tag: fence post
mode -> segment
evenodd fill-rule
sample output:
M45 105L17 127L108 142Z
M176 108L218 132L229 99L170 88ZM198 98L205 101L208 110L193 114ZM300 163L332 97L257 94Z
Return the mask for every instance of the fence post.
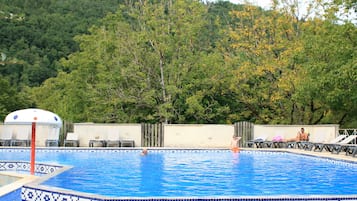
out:
M142 146L151 147L162 147L163 145L163 140L164 136L163 131L163 124L161 123L154 124L142 123L141 126L142 144Z
M247 141L252 140L254 131L254 124L250 122L243 121L241 122L236 122L234 125L234 135L242 138L241 139L239 142L239 146L241 147L245 147Z

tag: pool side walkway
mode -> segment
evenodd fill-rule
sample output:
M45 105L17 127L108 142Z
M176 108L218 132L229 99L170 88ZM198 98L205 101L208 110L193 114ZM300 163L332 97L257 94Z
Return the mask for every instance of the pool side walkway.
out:
M3 175L5 175L17 177L22 178L18 180L9 184L0 187L0 197L3 196L8 193L20 188L24 185L34 181L40 177L31 175L24 174L20 174L15 172L11 172L3 171L4 172L0 172Z
M318 152L305 150L301 149L291 148L279 148L281 149L273 148L241 148L241 150L248 150L255 151L259 150L270 151L283 151L292 153L308 155L320 157L329 158L339 160L343 160L347 161L356 162L357 164L357 157L353 157L345 154L345 152L342 152L338 154L333 154L330 152L326 151Z

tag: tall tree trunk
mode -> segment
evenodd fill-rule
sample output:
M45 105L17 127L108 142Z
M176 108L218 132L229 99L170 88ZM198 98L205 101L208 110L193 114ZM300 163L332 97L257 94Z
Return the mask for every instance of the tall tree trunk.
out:
M163 103L165 104L167 101L165 86L164 77L164 57L161 51L160 52L160 69L161 83L162 91ZM165 117L165 123L168 123L168 120L166 114Z

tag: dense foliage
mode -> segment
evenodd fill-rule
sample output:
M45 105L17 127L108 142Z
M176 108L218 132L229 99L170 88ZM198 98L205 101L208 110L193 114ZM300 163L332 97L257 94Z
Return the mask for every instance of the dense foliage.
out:
M355 24L348 20L341 22L336 15L336 9L343 4L355 9L355 3L337 1L328 5L313 1L311 7L324 5L324 16L298 16L293 5L286 5L286 1L276 1L272 9L268 11L249 5L237 5L222 1L208 3L194 0L164 1L155 0L131 1L92 1L86 0L66 1L42 0L12 1L0 0L0 51L2 55L0 66L0 80L2 89L0 96L0 118L13 110L31 106L46 109L57 113L66 120L77 122L137 122L196 123L232 123L238 121L248 121L267 124L306 124L335 123L347 127L357 127L357 64L356 55L357 32Z

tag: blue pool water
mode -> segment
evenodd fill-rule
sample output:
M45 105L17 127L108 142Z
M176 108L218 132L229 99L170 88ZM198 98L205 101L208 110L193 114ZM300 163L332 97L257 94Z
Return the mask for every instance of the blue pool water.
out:
M62 150L52 151L41 150L36 152L36 160L40 162L75 166L73 168L44 182L45 185L59 187L78 191L116 197L175 197L198 196L242 196L247 195L251 196L274 195L355 195L357 187L357 164L281 152L241 151L238 155L224 150L150 150L148 156L140 156L140 150L120 151L99 150L93 151L84 150L80 151L66 151ZM6 152L0 150L0 160L29 160L29 150Z

